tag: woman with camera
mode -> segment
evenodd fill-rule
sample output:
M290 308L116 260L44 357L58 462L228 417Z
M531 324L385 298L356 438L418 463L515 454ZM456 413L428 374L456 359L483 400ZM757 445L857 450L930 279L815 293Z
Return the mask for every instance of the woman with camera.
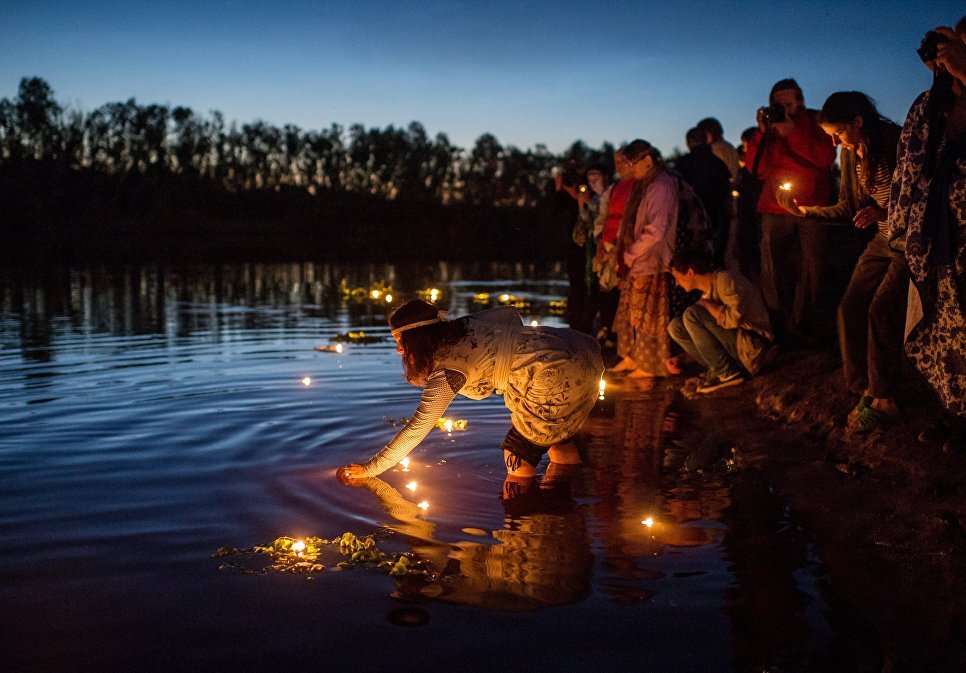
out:
M871 100L863 92L835 92L826 101L820 114L820 125L840 151L841 178L838 202L831 206L801 206L793 199L783 198L783 205L794 214L820 219L837 220L851 219L858 230L876 229L857 262L837 313L837 325L845 384L861 398L848 417L849 428L866 434L898 414L895 391L900 379L902 363L902 333L908 282L908 271L899 240L889 241L887 213L900 130L899 126L881 115Z
M952 29L943 27L927 33L918 54L934 74L934 85L913 103L902 130L889 210L889 226L893 236L905 234L906 244L905 254L915 292L910 291L905 352L936 393L949 415L947 448L965 443L963 425L966 420L966 237L966 44L966 16Z

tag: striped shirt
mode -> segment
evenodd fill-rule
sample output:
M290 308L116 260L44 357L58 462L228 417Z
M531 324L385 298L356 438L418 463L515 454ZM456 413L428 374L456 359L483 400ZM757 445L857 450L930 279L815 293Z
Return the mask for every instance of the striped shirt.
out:
M872 177L872 185L871 190L867 188L866 167L864 161L859 160L856 165L856 170L858 182L864 192L881 208L888 210L892 179L892 174L885 161L881 161L876 168ZM888 225L887 220L877 222L878 234L888 237Z

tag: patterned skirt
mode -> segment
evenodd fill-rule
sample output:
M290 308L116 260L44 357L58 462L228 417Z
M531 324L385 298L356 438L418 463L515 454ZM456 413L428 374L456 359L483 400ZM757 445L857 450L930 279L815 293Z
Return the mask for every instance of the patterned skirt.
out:
M643 370L657 376L668 376L664 362L669 356L669 337L667 327L670 321L670 291L672 280L670 274L663 273L655 275L633 276L623 284L614 324L614 328L618 335L617 353L623 357L629 357Z

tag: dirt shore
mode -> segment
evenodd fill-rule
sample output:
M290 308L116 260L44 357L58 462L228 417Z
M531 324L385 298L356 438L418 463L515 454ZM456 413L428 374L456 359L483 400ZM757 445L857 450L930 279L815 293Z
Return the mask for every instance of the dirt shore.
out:
M861 616L872 625L882 649L881 660L869 657L869 671L966 671L966 553L966 452L962 447L920 442L917 435L941 416L928 390L911 381L901 400L902 419L865 437L846 432L845 417L857 400L843 387L839 362L833 352L791 351L781 354L766 372L743 385L705 396L684 395L681 405L690 427L708 431L710 441L734 448L740 478L764 480L814 538L815 551L829 570L833 598L846 612Z

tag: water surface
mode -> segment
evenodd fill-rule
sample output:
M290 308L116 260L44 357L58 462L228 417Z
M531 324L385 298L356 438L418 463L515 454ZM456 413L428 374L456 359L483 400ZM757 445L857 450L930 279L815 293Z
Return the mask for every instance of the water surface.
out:
M557 326L566 284L559 266L439 264L423 266L302 264L7 271L0 274L0 597L6 613L2 630L6 664L14 670L264 670L284 664L360 670L492 669L593 670L605 665L664 671L756 670L797 652L822 652L828 633L815 587L817 564L796 541L794 568L774 570L790 595L771 604L775 629L752 627L742 621L752 589L741 581L742 571L762 572L726 520L732 500L726 463L712 451L704 463L669 442L667 412L675 396L672 385L612 387L580 440L586 464L556 484L505 485L499 443L510 425L501 398L456 401L446 416L467 420L466 432L434 431L413 454L409 473L398 468L358 489L337 484L334 467L367 458L394 435L390 420L410 416L420 393L406 382L385 324L387 288L395 302L435 286L453 316L497 304L505 292L527 319ZM212 555L220 546L249 547L284 535L332 537L345 531L381 535L387 549L412 552L452 575L444 594L430 598L414 594L383 573L365 568L313 576L226 573ZM316 350L351 330L384 340L331 353ZM422 616L419 628L399 625L400 609Z

